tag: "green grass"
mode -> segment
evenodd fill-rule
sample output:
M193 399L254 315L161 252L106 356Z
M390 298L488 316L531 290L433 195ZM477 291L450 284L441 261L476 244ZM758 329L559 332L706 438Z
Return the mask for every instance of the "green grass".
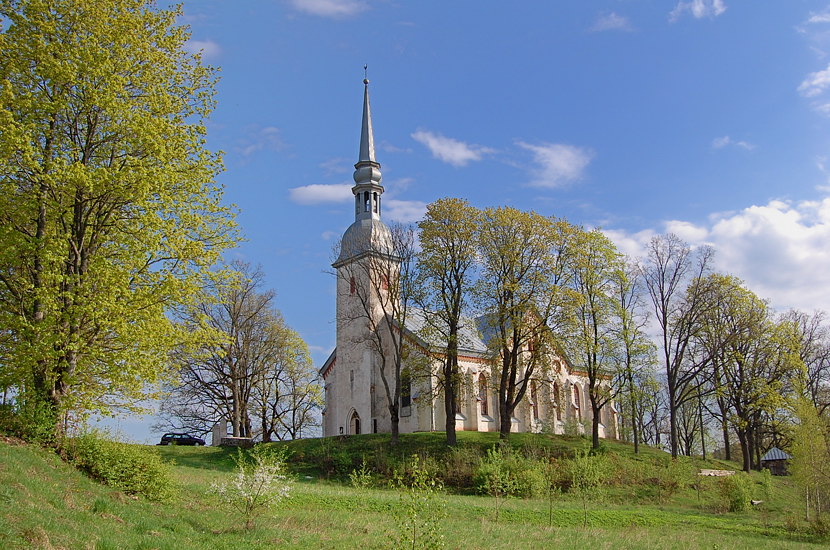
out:
M233 470L232 450L212 448L160 447L155 450L173 462L180 495L170 502L156 503L130 497L89 480L51 452L35 447L0 442L0 548L136 549L245 548L388 548L397 528L392 513L399 503L399 493L383 488L356 490L332 478L327 481L316 462L301 460L301 456L312 457L339 452L353 460L381 451L390 456L418 453L435 457L447 455L441 434L418 434L405 437L400 451L388 451L383 436L367 436L328 440L308 440L286 444L292 451L297 479L290 500L258 520L256 530L242 530L243 521L220 503L209 491L210 483L227 479ZM565 494L555 498L551 526L547 499L509 499L504 503L497 523L492 498L462 494L446 494L448 516L444 533L449 548L475 549L556 547L561 548L824 548L829 540L785 529L785 521L795 525L799 512L797 494L788 478L775 480L774 498L761 509L743 513L715 513L711 499L715 480L707 479L699 501L695 489L684 488L657 504L631 504L636 488L620 483L610 488L603 502L589 504L588 525L584 528L582 504ZM521 437L514 438L515 446L556 448L567 454L588 444L583 439ZM659 463L667 459L663 453L649 449L636 458L625 444L609 444L608 457L629 462ZM462 434L461 446L486 449L493 441L490 434Z

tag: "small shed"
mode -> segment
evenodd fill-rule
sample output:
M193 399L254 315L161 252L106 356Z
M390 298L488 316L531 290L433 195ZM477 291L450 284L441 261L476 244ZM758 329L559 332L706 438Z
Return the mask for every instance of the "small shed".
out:
M761 467L769 469L773 475L788 475L788 461L792 458L792 456L773 446L761 459Z

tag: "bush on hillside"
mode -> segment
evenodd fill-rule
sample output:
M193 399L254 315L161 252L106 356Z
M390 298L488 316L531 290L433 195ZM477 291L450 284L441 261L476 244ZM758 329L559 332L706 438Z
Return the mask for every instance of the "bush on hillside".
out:
M49 445L55 442L55 416L46 403L36 400L21 399L12 404L0 405L0 432L12 436L18 437L28 442L41 445Z
M731 512L740 512L745 511L749 508L752 495L753 483L749 475L744 472L738 472L734 475L724 477L719 479L719 491L723 508Z
M482 458L473 476L473 482L476 488L480 493L491 494L495 491L501 493L505 496L516 496L525 498L538 497L547 494L549 487L548 478L543 461L523 456L507 447L494 447L488 450L487 455Z
M119 489L128 494L140 495L152 500L166 500L175 493L170 467L162 461L161 457L153 450L143 446L112 441L99 432L89 432L78 437L65 441L62 449L72 464L92 478Z

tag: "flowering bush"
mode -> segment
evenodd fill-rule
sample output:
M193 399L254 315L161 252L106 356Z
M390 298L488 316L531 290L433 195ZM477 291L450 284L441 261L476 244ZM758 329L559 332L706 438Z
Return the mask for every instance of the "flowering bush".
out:
M246 452L240 449L234 459L238 469L235 476L230 482L212 485L212 489L221 499L235 508L245 517L247 530L253 528L255 517L289 496L291 487L291 482L284 472L285 466L285 450L275 451L271 446L259 445Z

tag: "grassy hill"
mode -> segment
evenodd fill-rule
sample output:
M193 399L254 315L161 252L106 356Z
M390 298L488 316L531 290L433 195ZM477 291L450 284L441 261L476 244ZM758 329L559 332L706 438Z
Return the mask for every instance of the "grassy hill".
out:
M179 493L172 501L159 503L134 498L87 479L51 452L9 440L0 441L0 548L139 549L240 548L389 548L398 529L393 512L400 506L400 493L385 487L354 489L341 481L346 472L364 460L374 465L404 464L407 456L419 453L449 478L467 470L464 461L494 444L495 434L462 433L459 450L447 450L440 434L415 434L404 437L400 450L389 450L387 436L373 435L300 441L276 445L288 447L296 479L290 500L258 520L256 530L243 530L241 520L209 491L212 483L230 478L234 468L230 449L159 446L157 451L174 463L173 471ZM699 489L685 485L668 495L652 490L661 482L638 474L669 463L666 454L649 448L636 457L628 445L609 443L606 453L617 475L599 502L589 503L588 525L584 527L582 503L567 493L555 495L551 504L547 498L507 499L496 522L494 498L470 494L472 489L460 484L443 497L448 514L443 531L448 548L474 549L555 547L560 548L825 548L828 540L798 530L800 512L797 493L788 478L774 478L772 497L762 507L741 513L717 512L717 480L706 478ZM589 443L583 439L516 434L513 445L524 453L563 460ZM709 463L705 467L736 467L732 464ZM760 476L755 476L756 488L760 490Z

